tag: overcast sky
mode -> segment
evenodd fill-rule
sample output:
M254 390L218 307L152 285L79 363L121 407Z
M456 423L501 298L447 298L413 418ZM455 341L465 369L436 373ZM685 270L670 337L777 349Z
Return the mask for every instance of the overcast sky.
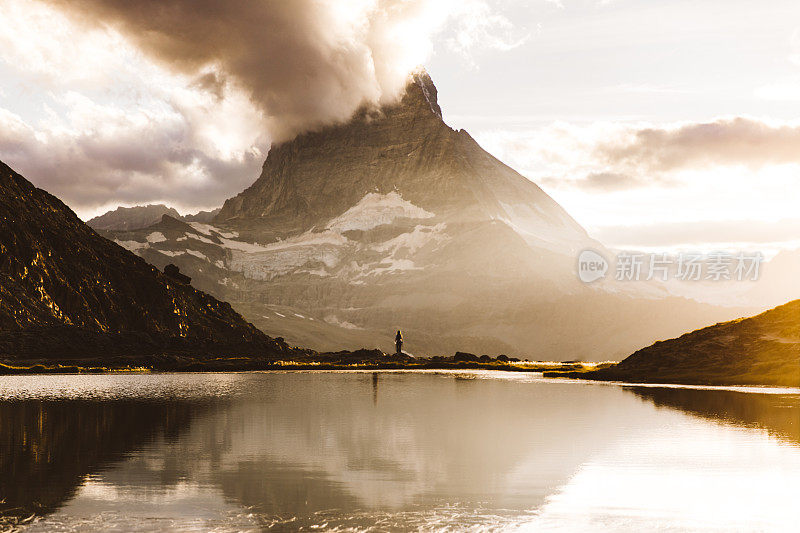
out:
M381 103L396 98L409 70L424 63L438 87L445 120L453 127L467 129L485 148L543 187L595 236L609 245L659 249L764 248L800 246L800 70L800 5L795 0L745 1L561 0L349 0L326 4L312 0L219 2L202 0L112 2L108 0L0 0L0 158L37 184L62 198L85 219L115 206L165 202L184 212L216 207L254 181L271 142L346 116L363 101Z

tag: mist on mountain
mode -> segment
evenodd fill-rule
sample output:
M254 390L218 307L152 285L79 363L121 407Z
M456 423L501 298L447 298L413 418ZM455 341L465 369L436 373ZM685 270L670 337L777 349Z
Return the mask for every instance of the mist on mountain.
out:
M698 303L649 286L604 288L581 283L574 270L579 252L587 248L605 251L563 208L535 184L486 152L465 130L453 130L443 121L435 85L424 70L412 76L400 101L377 109L365 105L347 123L328 126L273 146L255 183L226 202L211 224L190 223L179 227L166 217L157 225L133 232L107 232L107 236L160 268L174 261L201 288L225 300L265 332L286 337L290 342L321 350L375 347L391 351L394 331L402 328L410 353L451 354L456 350L493 354L516 354L531 358L604 360L623 357L644 344L712 322L738 316L741 309Z

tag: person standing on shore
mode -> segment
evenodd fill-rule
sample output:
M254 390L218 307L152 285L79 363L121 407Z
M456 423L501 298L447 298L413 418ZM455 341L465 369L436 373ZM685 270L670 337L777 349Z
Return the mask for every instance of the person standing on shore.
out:
M396 349L396 353L398 354L402 353L402 349L403 339L402 334L400 330L398 330L395 339Z

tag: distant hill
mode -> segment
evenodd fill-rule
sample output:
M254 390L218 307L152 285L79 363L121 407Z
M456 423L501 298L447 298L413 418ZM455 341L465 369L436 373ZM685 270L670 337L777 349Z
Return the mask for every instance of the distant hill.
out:
M95 230L118 231L131 231L148 227L159 222L164 215L168 215L174 218L192 222L210 223L219 212L220 208L210 211L201 211L195 214L181 216L178 211L163 204L150 204L145 206L121 207L90 219L86 223Z
M614 367L592 373L588 377L620 381L698 384L760 384L765 385L800 386L800 300L796 300L755 316L722 323L692 332L675 339L658 342L631 355Z
M151 204L146 206L124 207L119 207L102 215L92 218L85 223L95 230L118 230L122 231L133 230L147 227L159 221L164 214L179 218L181 216L175 209L162 204Z
M276 357L289 351L286 345L267 336L246 321L227 304L167 276L132 253L98 235L57 198L37 188L4 164L0 163L0 335L0 357L10 360L29 358L108 357L116 355L171 354L190 354L197 356L245 354L262 357Z
M180 218L185 221L190 222L211 223L214 219L220 212L222 208L218 208L208 211L200 211L194 214L188 214L181 217Z

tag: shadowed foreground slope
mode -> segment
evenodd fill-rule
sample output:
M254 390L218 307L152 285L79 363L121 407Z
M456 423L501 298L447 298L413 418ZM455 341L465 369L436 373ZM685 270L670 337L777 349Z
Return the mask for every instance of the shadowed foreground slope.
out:
M753 317L726 322L688 333L678 338L659 342L638 351L613 367L579 376L594 379L646 382L697 384L753 384L791 386L800 386L800 300L796 300Z
M125 355L165 354L277 356L289 352L286 345L267 336L247 322L226 303L171 279L132 253L96 234L57 198L37 188L0 161L0 357L7 359L34 358L60 358Z

